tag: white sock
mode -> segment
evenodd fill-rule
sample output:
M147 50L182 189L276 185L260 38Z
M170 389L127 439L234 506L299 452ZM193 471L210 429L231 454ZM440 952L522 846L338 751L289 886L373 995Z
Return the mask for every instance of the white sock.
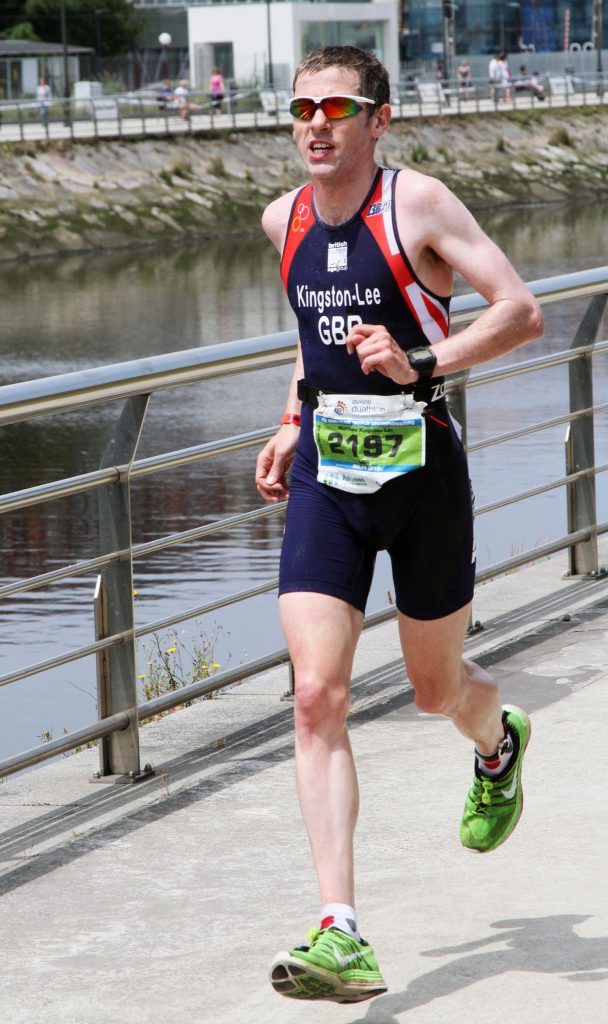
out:
M321 917L321 929L335 927L346 933L346 934L360 942L361 938L358 928L356 914L354 908L348 905L339 903L330 903L322 906Z
M511 733L506 729L504 738L499 744L495 753L491 754L482 754L476 748L476 753L478 769L481 774L491 778L495 778L503 774L508 767L514 752L514 747Z

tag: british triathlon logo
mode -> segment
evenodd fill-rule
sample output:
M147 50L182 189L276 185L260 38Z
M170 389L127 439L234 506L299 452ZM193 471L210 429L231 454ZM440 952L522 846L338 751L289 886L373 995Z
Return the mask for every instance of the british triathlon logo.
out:
M327 257L327 271L334 272L348 269L348 246L346 241L343 242L329 243Z
M297 233L305 232L304 223L310 216L310 207L303 203L299 203L294 217L292 223L292 230Z
M389 212L392 207L392 200L384 200L384 201L372 203L368 206L367 216L374 216Z
M345 403L340 399L336 404L334 408L334 412L338 415L343 415L347 412L347 407Z

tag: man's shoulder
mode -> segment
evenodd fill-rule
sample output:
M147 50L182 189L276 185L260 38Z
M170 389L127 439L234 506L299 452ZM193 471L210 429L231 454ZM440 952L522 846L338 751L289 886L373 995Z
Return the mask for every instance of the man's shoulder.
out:
M295 198L304 186L300 185L294 189L280 196L269 203L264 212L264 217L268 214L273 215L281 214L284 210L288 214Z
M289 192L282 195L268 204L262 216L262 227L272 242L281 250L288 223L289 217L294 200L303 186L299 186Z
M439 178L408 168L404 168L397 174L396 193L398 205L418 206L428 204L435 203L442 197L449 194L449 190Z

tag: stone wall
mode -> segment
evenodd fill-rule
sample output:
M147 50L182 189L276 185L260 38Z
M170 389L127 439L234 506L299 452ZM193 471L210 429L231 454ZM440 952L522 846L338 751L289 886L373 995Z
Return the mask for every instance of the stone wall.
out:
M303 182L304 176L288 128L275 130L136 141L2 144L0 135L0 259L31 258L69 252L167 243L189 236L201 238L258 231L261 211L271 199ZM591 201L608 195L608 109L586 108L575 111L526 111L489 115L397 121L378 147L378 161L391 167L408 165L443 179L473 210L506 205L581 199Z

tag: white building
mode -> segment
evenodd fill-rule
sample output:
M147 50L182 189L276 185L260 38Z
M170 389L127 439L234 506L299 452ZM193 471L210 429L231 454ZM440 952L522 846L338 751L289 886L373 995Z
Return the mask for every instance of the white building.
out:
M192 87L205 91L213 67L218 66L226 78L233 78L240 84L261 85L269 82L268 68L270 51L272 68L272 81L275 87L290 89L294 70L301 57L312 50L327 45L357 45L376 54L388 68L391 82L397 83L399 75L399 15L398 0L380 0L376 2L292 2L224 2L188 7L188 28Z

